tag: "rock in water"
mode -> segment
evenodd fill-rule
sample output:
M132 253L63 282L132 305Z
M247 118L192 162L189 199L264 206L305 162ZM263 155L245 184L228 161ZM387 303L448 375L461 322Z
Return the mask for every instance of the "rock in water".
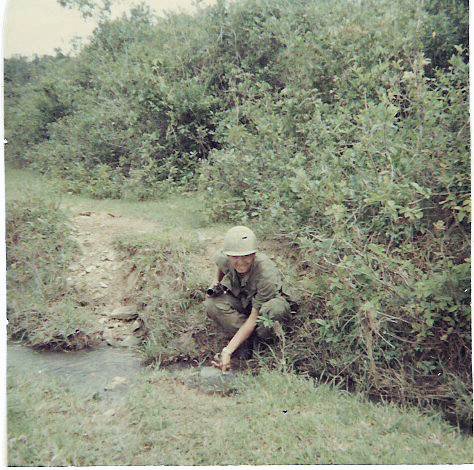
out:
M185 380L185 384L193 388L196 388L204 393L228 395L233 393L237 390L235 382L239 375L232 371L225 373L214 367L202 367L198 373L192 375Z
M202 367L199 373L200 377L204 379L211 379L211 378L215 379L219 378L223 375L224 375L220 370L215 367Z
M108 315L112 318L123 320L130 320L134 319L138 317L138 313L136 311L136 307L132 306L123 306L116 309Z
M112 382L107 387L108 390L112 390L118 387L119 386L124 385L128 383L128 380L124 377L119 376L115 376L112 380Z

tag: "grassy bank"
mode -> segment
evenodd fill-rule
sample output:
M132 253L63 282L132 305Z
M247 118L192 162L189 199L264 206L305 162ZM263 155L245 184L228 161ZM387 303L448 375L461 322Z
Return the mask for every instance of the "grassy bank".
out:
M23 205L21 210L30 213L27 230L40 230L24 201L39 198L51 205L50 217L54 217L54 207L62 208L66 216L91 209L138 220L150 220L158 223L156 232L127 237L117 233L115 237L115 249L130 273L135 273L135 287L131 300L141 309L140 314L145 322L148 334L142 351L148 362L169 363L177 360L202 361L221 348L224 340L205 316L202 306L203 291L215 276L211 256L220 246L227 224L208 224L200 194L174 195L162 200L141 202L125 200L95 200L62 192L60 182L48 180L30 172L9 169L6 176L7 198L10 203ZM417 404L423 409L430 409L435 404L440 409L447 409L452 422L462 424L469 430L472 407L470 391L466 384L451 373L434 374L429 358L420 357L418 365L425 371L421 375L409 368L399 371L397 367L387 369L393 374L389 378L375 375L370 362L363 362L361 356L353 355L342 349L336 354L338 340L360 342L366 349L377 337L378 318L370 318L370 308L363 319L352 318L359 334L348 335L342 331L335 336L327 319L319 316L327 292L340 291L341 285L328 286L328 280L323 277L317 280L305 271L303 260L299 257L290 261L292 254L291 247L263 242L264 250L277 255L275 261L302 298L303 308L288 328L286 342L264 350L254 362L256 366L265 365L309 374L349 388L367 392L377 399L381 388L384 398ZM25 289L25 283L15 291L13 281L9 285L10 307L16 301L20 322L11 322L10 331L15 327L18 336L34 338L35 344L45 344L54 340L59 347L67 346L69 336L78 329L86 332L91 329L86 310L80 306L80 293L70 291L64 283L64 268L68 260L62 244L51 248L50 243L66 243L65 232L59 229L53 237L49 223L41 226L48 231L35 238L36 253L47 248L56 257L61 252L62 264L47 280L57 287L42 299L42 309L36 306L40 297L36 293L35 276L30 274L31 288ZM358 360L366 369L354 385L347 374L353 367L356 372ZM29 255L19 246L14 246L9 253L24 253L23 260L45 261L42 256ZM385 324L403 327L404 323L383 317ZM383 356L396 362L395 353L388 348ZM334 324L341 321L337 308L330 319ZM20 272L17 264L10 272L10 279ZM44 328L45 314L49 322L48 329ZM420 395L422 388L430 393Z
M266 366L279 366L281 370L292 369L290 350L276 345L273 350L262 350L255 362L261 370L257 377L245 377L236 396L227 397L203 395L180 384L180 378L162 370L147 371L125 395L126 402L111 406L93 395L85 400L59 382L37 375L26 376L9 370L8 406L9 408L9 465L41 465L278 464L351 463L466 463L472 461L472 442L440 418L421 414L420 410L370 403L358 395L350 395L324 385L315 388L313 382L293 374L269 372ZM186 196L142 203L118 200L98 201L61 193L52 183L21 171L7 171L7 195L10 203L28 205L21 195L26 185L33 189L33 194L62 208L66 214L92 209L135 218L137 222L143 218L159 222L157 232L130 238L116 234L115 247L122 260L136 275L133 302L141 308L140 314L146 323L148 335L143 351L146 359L162 364L169 360L203 360L222 346L222 341L213 325L205 318L201 303L202 291L215 274L210 256L221 243L225 225L207 225L198 197ZM46 310L52 318L62 321L67 310ZM286 270L284 254L280 252L274 260ZM32 228L37 227L37 218L30 220ZM297 273L288 271L294 280Z
M404 410L391 406L368 403L359 397L336 391L328 386L315 387L311 382L293 375L263 372L257 377L247 377L238 385L239 394L229 397L203 395L181 385L166 370L144 373L127 393L125 402L111 406L93 398L78 398L73 391L39 376L9 376L8 400L9 438L9 466L74 465L161 465L296 464L414 464L472 463L472 440L459 435L439 418L423 416L413 409Z
M87 306L80 302L81 293L67 284L68 267L76 253L78 248L71 236L71 228L65 215L54 202L48 199L32 198L20 200L7 203L6 219L7 243L8 330L11 337L22 340L28 344L37 348L60 349L79 349L85 346L94 328Z

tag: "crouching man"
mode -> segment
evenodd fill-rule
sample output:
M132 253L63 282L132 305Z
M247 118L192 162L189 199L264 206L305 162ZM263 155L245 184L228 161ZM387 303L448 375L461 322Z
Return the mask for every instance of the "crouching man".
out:
M220 354L219 362L213 364L225 372L229 370L232 355L254 332L259 339L269 339L273 334L272 324L278 320L281 324L290 313L290 306L283 291L281 275L273 262L264 254L257 251L257 242L253 231L243 226L235 226L225 234L223 251L216 255L215 261L217 265L217 285L208 291L208 296L204 303L207 315L232 337L227 345Z

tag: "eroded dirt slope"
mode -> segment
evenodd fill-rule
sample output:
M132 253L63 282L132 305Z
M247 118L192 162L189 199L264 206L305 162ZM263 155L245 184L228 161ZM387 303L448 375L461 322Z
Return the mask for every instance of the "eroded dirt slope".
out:
M133 346L140 343L144 332L135 306L128 303L129 294L134 288L136 280L136 273L128 271L118 258L113 246L113 240L119 235L141 235L159 230L158 224L149 221L124 217L111 213L88 211L76 213L73 218L75 230L75 238L80 247L81 254L70 267L70 275L67 281L83 293L85 302L89 305L94 316L94 320L97 324L97 336L113 346Z

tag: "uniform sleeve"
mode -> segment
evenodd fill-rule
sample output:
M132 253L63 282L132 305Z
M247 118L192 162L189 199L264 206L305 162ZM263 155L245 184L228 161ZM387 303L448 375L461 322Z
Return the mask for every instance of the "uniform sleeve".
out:
M270 263L265 263L262 267L261 271L259 274L256 285L257 291L252 300L252 307L260 309L263 304L264 303L280 295L280 291L282 285L280 273L274 265Z
M214 256L214 261L216 264L219 270L225 274L229 271L228 260L227 256L221 251Z

